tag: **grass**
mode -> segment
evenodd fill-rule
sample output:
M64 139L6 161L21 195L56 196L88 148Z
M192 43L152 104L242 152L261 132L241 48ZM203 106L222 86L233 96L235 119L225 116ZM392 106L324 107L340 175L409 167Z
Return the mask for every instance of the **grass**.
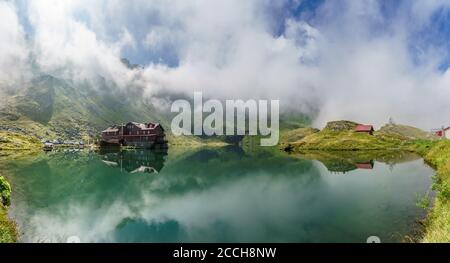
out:
M354 132L357 123L349 121L333 121L328 123L324 129L317 132L312 129L298 129L287 132L281 138L281 146L287 150L292 151L311 150L346 151L365 150L409 150L412 146L416 147L427 147L432 138L425 132L413 127L404 125L393 125L395 124L386 125L372 135L362 132ZM420 142L424 145L417 143L415 142Z
M298 142L305 137L320 131L318 129L307 127L304 128L299 128L291 130L286 130L285 132L283 129L280 133L280 142L282 145L294 142Z
M391 124L383 126L380 130L376 131L371 135L367 133L353 131L358 123L342 120L344 121L334 121L327 123L326 127L320 131L312 129L298 129L287 132L281 138L281 145L284 149L287 147L290 151L307 150L349 151L362 150L408 150L411 146L418 147L415 142L422 142L424 147L430 146L429 144L434 138L426 132L410 126Z
M7 215L7 211L5 207L1 206L0 207L0 243L13 243L17 241L17 233L15 224L11 221L9 219Z
M7 207L10 203L11 188L9 184L4 177L0 176L0 243L9 243L16 242L17 238L17 232L15 224L8 218L7 211Z
M433 139L434 135L430 134L430 133L414 127L406 125L396 124L387 124L380 128L379 132L381 133L388 134L392 136L397 136L405 138L403 139L414 140L428 140Z
M24 135L22 134L10 132L0 131L0 152L3 151L29 150L39 150L42 148L42 144L36 137ZM1 154L7 154L5 153L0 153Z
M424 236L422 242L450 242L450 141L444 140L432 144L424 151L424 142L420 143L418 148L423 156L425 161L435 167L437 172L434 178L435 181L433 187L436 193L436 197L434 201L434 205L429 213L426 223Z
M165 138L169 141L168 142L169 147L186 147L193 148L207 146L224 146L228 144L223 141L218 138L203 139L196 136L189 136L183 135L179 136L175 136L171 133L167 133Z
M4 206L8 206L10 205L11 197L11 187L4 177L0 176L0 204Z
M405 141L399 138L380 133L375 133L373 136L366 133L359 133L352 130L334 131L325 129L321 131L310 135L298 141L294 142L288 144L293 151L298 150L320 150L343 151L366 150L379 150L398 149L405 145Z

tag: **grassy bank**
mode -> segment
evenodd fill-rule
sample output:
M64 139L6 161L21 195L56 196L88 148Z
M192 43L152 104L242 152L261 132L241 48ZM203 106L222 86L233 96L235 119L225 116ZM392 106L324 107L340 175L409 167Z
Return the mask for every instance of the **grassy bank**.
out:
M7 243L16 242L17 238L17 233L15 225L8 217L7 212L7 207L9 206L10 202L11 188L9 184L4 177L0 176L0 243Z
M0 154L7 155L9 151L34 151L42 149L42 144L37 138L33 136L29 136L17 133L11 132L0 131Z
M304 134L304 130L288 132L288 136L281 137L281 146L283 150L296 153L304 153L309 151L310 156L315 151L329 152L331 155L335 152L341 152L337 155L344 155L350 151L385 150L397 150L408 151L416 153L423 157L426 162L436 169L436 174L434 178L433 190L437 193L432 207L429 212L425 225L425 230L422 242L450 242L450 140L437 140L425 132L411 126L399 125L387 125L376 131L372 135L365 133L358 133L354 131L356 123L348 121L337 121L335 122L329 122L325 128L320 131L309 130L307 134ZM336 163L342 166L342 161L339 159ZM316 158L320 160L320 156L313 156L310 158ZM334 167L337 165L329 164L330 166Z
M10 159L20 155L27 154L39 151L42 149L42 143L35 137L13 132L0 131L0 161L6 158ZM0 243L16 242L17 238L17 231L14 223L8 217L7 209L10 204L11 188L9 184L4 177L0 176Z
M414 150L423 156L424 160L436 169L436 174L434 178L434 182L433 189L436 193L436 195L433 206L429 212L425 227L425 232L422 242L450 242L450 141L446 140L442 140L444 141L432 142L421 141L416 143Z

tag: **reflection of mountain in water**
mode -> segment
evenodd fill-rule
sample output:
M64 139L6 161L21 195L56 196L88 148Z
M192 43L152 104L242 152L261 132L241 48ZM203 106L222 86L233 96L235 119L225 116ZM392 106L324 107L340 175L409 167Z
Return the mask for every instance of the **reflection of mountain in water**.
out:
M100 152L102 160L106 165L119 168L121 171L125 171L131 173L159 173L164 166L164 163L168 152L162 151L138 150L121 150L105 149Z
M301 154L302 158L320 161L330 172L344 173L358 169L373 169L376 161L390 165L392 170L397 163L407 162L421 158L415 154L409 152L395 151L323 151L311 151L309 152L305 152Z
M429 176L434 173L420 162L400 166L391 174L387 167L378 163L374 168L378 176L355 171L355 175L344 178L325 176L328 172L319 169L313 162L271 150L248 153L236 147L204 148L183 152L170 152L166 161L165 154L149 151L109 151L93 152L83 151L70 153L52 152L5 164L14 190L13 203L10 212L23 233L21 242L64 242L68 236L77 235L84 242L318 242L358 242L366 240L368 232L375 232L385 241L398 241L393 235L405 236L418 216L417 193L425 193L429 188ZM160 176L144 176L138 173L124 175L120 170L121 164L123 171L134 171L141 166L152 167L160 172ZM345 156L356 163L367 159L363 156L350 158ZM321 160L325 161L331 157L324 155ZM383 158L378 156L375 160L380 163Z
M369 170L374 168L374 161L372 160L368 160L356 162L351 161L353 160L343 159L333 159L331 160L327 160L323 162L322 162L330 172L343 173L358 169L369 169Z

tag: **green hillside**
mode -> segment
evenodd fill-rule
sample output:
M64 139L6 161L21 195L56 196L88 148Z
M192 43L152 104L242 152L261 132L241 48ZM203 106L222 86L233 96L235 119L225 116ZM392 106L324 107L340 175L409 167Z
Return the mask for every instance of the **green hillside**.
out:
M154 121L161 122L164 126L168 125L167 117L162 116L159 111L142 98L140 90L131 88L126 91L101 81L94 87L88 84L76 84L72 82L47 75L43 75L33 80L22 92L8 95L3 106L0 110L0 129L21 133L42 138L71 138L76 139L97 136L99 131L111 124L132 121Z
M404 139L413 140L419 140L436 139L436 137L429 133L415 127L410 126L406 125L396 124L387 124L380 128L381 129L377 132L382 133L388 135L400 137L404 137Z
M335 121L333 122L329 122L323 130L309 135L297 141L286 142L282 140L282 145L287 151L306 150L381 150L398 148L407 142L401 137L381 132L375 132L373 136L366 133L358 133L354 131L354 127L358 124L350 121ZM290 135L291 139L294 135Z
M289 130L281 132L280 137L280 142L284 144L288 143L297 142L304 138L305 137L320 131L320 130L313 128L305 127L307 128L298 128L293 130Z
M0 131L0 156L8 154L9 153L4 151L28 150L34 150L42 148L42 144L36 137L10 132Z

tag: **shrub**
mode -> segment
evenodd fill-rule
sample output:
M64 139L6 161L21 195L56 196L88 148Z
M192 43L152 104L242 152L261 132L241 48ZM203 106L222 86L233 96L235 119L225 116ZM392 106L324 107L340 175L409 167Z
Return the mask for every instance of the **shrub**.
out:
M11 187L4 177L0 176L0 203L5 206L9 206L11 201Z

